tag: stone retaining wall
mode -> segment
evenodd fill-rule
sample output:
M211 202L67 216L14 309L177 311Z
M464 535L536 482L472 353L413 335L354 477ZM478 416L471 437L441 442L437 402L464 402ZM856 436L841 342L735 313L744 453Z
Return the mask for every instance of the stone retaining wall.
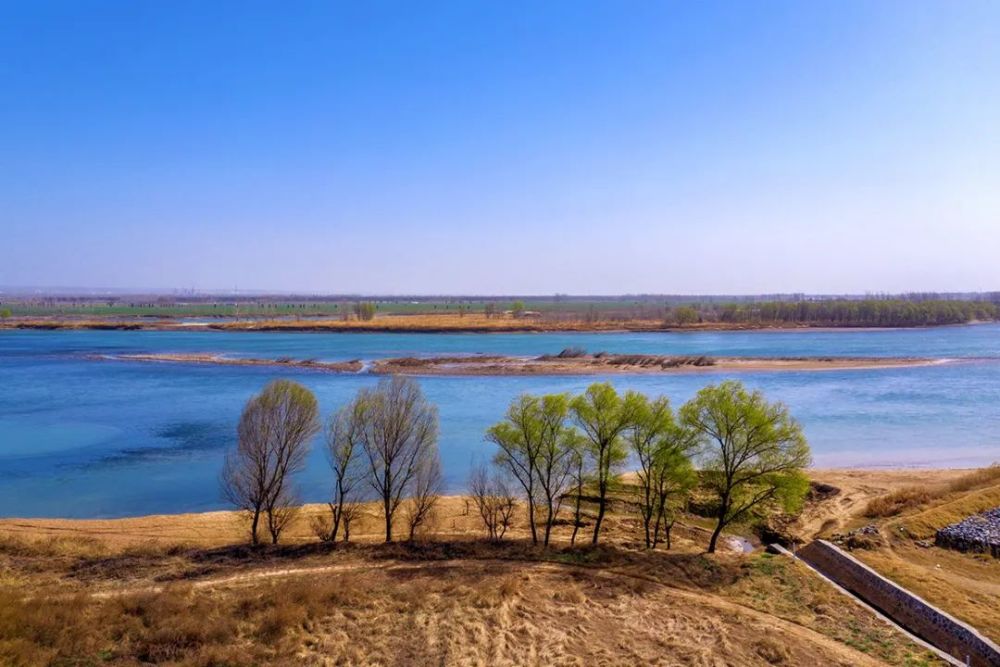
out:
M800 549L797 555L837 583L881 611L901 626L963 662L968 659L971 667L1000 667L1000 648L973 628L949 615L889 580L829 542L817 540Z

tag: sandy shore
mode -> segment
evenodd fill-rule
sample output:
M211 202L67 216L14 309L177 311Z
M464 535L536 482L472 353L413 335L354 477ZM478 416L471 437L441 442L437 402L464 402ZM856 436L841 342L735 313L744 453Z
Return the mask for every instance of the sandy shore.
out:
M236 543L245 538L245 527L238 513L229 511L211 511L198 513L155 515L115 519L68 519L50 518L30 519L14 518L0 519L0 534L32 539L61 538L83 538L114 546L148 543L202 545L206 546ZM967 469L828 469L810 471L809 475L814 481L836 487L838 493L830 499L817 503L808 503L795 527L806 540L818 532L848 527L872 498L902 487L943 485L966 474ZM479 529L478 521L464 496L448 496L442 499L440 531L459 534ZM293 541L315 539L309 527L309 517L323 515L329 511L324 504L305 505L302 515L287 535ZM363 519L352 533L361 539L377 537L382 527L374 514Z
M169 363L183 363L223 365L288 367L336 373L358 373L363 371L378 375L492 376L554 375L662 374L667 373L717 371L796 371L851 370L921 366L945 361L923 358L873 358L804 357L770 358L601 354L570 357L551 355L535 357L515 357L495 355L380 358L368 363L358 360L339 362L325 362L312 359L298 360L287 358L235 358L209 353L171 354L91 355L91 359Z

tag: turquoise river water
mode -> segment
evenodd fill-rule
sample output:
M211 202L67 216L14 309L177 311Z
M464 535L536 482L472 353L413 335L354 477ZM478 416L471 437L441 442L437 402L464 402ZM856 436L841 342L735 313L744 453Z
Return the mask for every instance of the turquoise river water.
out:
M371 375L336 375L308 370L95 360L93 356L138 353L200 352L252 357L336 360L457 353L542 354L577 345L590 351L748 356L917 356L951 360L946 363L911 368L801 372L696 372L661 375L620 375L609 378L617 387L667 395L677 406L706 384L731 375L787 404L805 428L817 466L977 466L1000 460L1000 324L928 329L761 332L542 334L411 334L229 333L198 331L0 331L0 516L100 517L205 510L225 507L218 492L218 474L225 449L232 444L242 403L274 376L292 377L316 392L325 416L360 388L378 381ZM483 438L484 429L499 418L510 399L522 392L580 391L596 377L430 377L419 380L440 411L442 457L449 490L461 490L470 464L493 453ZM304 500L325 500L330 473L317 439L306 471L299 478Z

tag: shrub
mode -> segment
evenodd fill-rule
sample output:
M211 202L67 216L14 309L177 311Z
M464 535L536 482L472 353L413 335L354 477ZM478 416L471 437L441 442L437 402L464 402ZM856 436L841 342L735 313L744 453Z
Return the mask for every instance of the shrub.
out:
M995 482L1000 482L1000 463L995 463L991 465L971 472L955 480L949 484L948 490L952 492L966 491Z
M882 518L896 516L907 510L921 505L931 501L935 496L926 489L915 487L907 487L876 498L870 501L866 507L864 515L869 518Z

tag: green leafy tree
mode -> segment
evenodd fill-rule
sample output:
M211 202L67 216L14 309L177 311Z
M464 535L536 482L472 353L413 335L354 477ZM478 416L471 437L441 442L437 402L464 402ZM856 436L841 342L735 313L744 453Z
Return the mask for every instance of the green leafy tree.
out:
M584 441L583 436L574 437L569 441L570 451L569 455L570 485L570 490L573 500L573 528L570 541L571 545L575 545L577 535L582 523L582 504L584 488L592 481L586 464L587 460L584 448Z
M0 309L0 319L7 319L11 317L12 316L12 312L10 308L2 308L4 309Z
M358 319L362 321L369 321L374 319L377 308L376 303L369 301L363 301L354 303L354 312Z
M514 318L520 318L523 316L526 309L525 302L518 300L513 302L511 309Z
M650 481L653 492L653 532L650 547L655 549L663 536L667 549L671 549L671 532L678 514L686 508L689 493L697 484L698 478L690 457L685 452L684 446L691 434L688 430L676 426L668 440L672 444L664 447L657 451L651 471Z
M696 480L690 456L699 441L695 432L676 423L667 398L661 397L653 400L643 396L637 399L633 424L626 430L626 437L640 466L637 472L637 503L644 530L646 548L656 548L662 531L670 548L670 532L677 509L683 506L683 502Z
M542 397L540 415L541 445L539 451L538 463L536 467L541 495L545 506L545 525L543 544L548 547L554 524L572 476L573 458L577 445L576 434L566 424L569 408L569 397L564 394L552 394Z
M539 504L544 507L544 545L548 545L552 527L570 474L570 453L572 436L566 426L569 402L568 397L560 394L541 396L522 394L509 405L504 420L487 429L486 439L497 445L498 451L494 459L495 463L507 471L521 487L526 499L529 525L533 543L537 544L539 540L537 529Z
M681 326L693 324L698 322L700 318L698 311L693 306L680 306L675 308L671 314L673 323Z
M610 383L594 383L581 395L574 398L570 403L571 414L583 437L583 447L593 465L593 473L598 495L598 513L594 526L592 544L598 544L601 526L606 513L608 492L617 483L621 468L628 456L627 446L623 437L624 432L633 424L642 395L631 391L620 396Z
M739 382L730 380L704 388L680 410L682 424L696 431L703 448L701 458L702 481L717 497L717 521L707 550L715 552L719 535L728 525L776 510L792 511L800 506L808 489L808 481L803 472L810 463L810 450L800 426L783 404L768 402L760 391L749 391Z

